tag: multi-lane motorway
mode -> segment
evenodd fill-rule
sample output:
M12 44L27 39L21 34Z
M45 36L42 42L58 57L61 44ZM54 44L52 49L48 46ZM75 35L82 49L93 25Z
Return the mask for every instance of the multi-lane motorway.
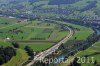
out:
M68 26L64 26L65 28L69 30L69 34L62 40L52 47L42 52L41 52L35 56L33 60L25 66L31 66L38 60L44 59L45 57L51 54L57 50L61 45L65 43L71 38L73 34L73 30L69 27Z

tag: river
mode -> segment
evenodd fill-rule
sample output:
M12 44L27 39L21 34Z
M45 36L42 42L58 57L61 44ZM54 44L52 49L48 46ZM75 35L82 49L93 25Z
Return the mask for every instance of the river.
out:
M100 35L100 30L96 29L97 33L97 35Z

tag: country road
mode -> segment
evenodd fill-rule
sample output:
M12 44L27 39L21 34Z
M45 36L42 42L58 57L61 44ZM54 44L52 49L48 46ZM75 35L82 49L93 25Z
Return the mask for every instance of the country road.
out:
M35 56L33 60L29 63L25 66L31 66L38 60L44 59L45 57L51 54L57 50L61 45L65 43L72 37L73 33L72 29L67 26L64 27L69 30L69 35L67 36L62 40L52 47L42 52L41 52Z

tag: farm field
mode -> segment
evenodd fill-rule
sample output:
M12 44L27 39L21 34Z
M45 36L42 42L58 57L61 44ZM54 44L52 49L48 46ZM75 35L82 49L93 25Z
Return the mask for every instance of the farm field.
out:
M3 41L4 40L0 40L0 46L7 47L7 46L11 46L11 43Z
M89 36L95 32L91 29L92 28L81 26L72 24L68 23L66 23L70 26L74 26L72 27L77 28L77 29L74 30L75 32L75 33L72 38L72 39L76 39L74 38L77 37L76 40L84 40ZM80 30L76 30L78 29L79 29Z
M87 37L89 36L95 32L91 29L91 28L77 25L65 22L57 21L55 22L57 22L65 24L73 27L74 29L75 27L74 32L74 34L70 40L65 44L64 43L65 46L70 45L78 41L82 41L87 39L85 38L89 38Z
M0 17L0 29L3 27L5 27L9 25L11 25L18 22L16 21L18 20L11 18L12 19L4 17Z
M61 40L66 36L67 36L68 32L67 30L63 29L59 26L55 24L51 23L47 23L42 21L34 20L36 21L24 21L20 20L19 22L16 18L16 22L14 18L13 20L8 18L7 19L6 17L7 21L3 19L5 19L5 17L0 17L2 18L0 22L0 23L4 22L6 23L10 23L12 24L7 24L4 28L3 25L0 29L0 39L4 41L14 41L19 42L20 45L22 49L27 45L31 47L34 51L39 51L44 50L51 47L52 45ZM5 45L9 46L6 44L2 45L1 43L1 46L5 46ZM38 47L40 48L37 48Z
M76 36L78 38L75 40L84 40L89 36L95 32L91 29L92 28L81 26L77 25L68 23L65 23L68 25L73 27L74 28L78 28L74 30L75 32L75 33L72 38L73 40ZM77 30L78 29L80 30Z
M31 48L35 51L37 52L40 51L38 52L45 50L49 48L54 44L52 43L23 43L25 44L20 44L20 48L24 49L25 46L29 46Z
M13 45L9 42L18 42L19 46L18 50L17 48L16 51L17 52L16 56L15 56L8 62L2 65L3 66L10 66L8 65L12 66L21 65L19 64L23 63L28 60L29 56L28 55L24 49L27 45L28 46L32 49L34 50L32 51L38 52L43 51L49 48L55 44L59 41L66 37L69 32L70 31L60 28L62 27L56 24L50 23L48 23L36 20L34 21L21 21L23 20L18 21L17 19L12 19L14 20L7 18L5 20L5 17L1 17L0 21L1 19L0 23L8 23L3 25L4 26L0 26L1 27L0 30L0 46L6 47L8 46L12 46L13 48Z
M1 28L0 31L1 32L0 35L1 38L8 38L8 37L14 40L26 40L39 39L43 39L44 40L48 39L48 38L53 31L56 31L54 30L56 25L52 24L48 24L43 22L35 21L31 22L33 23L26 23L24 22L15 24L7 27L8 28L4 27L6 28ZM56 30L62 30L60 28Z

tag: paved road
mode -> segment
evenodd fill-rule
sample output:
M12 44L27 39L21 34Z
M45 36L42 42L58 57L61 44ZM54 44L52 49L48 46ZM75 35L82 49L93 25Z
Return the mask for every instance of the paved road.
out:
M69 38L71 38L73 34L73 31L71 30L72 29L66 26L65 28L69 30L70 31L68 36L67 36L62 40L52 47L47 50L46 50L42 52L41 52L34 57L34 60L33 60L29 63L25 66L31 66L38 60L43 59L47 56L51 54L57 50L61 45L69 40Z

